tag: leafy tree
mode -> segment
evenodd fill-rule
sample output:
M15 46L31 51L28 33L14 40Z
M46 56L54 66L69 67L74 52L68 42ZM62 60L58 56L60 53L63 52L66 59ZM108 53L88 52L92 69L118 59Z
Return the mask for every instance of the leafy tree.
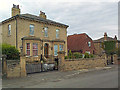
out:
M2 54L6 55L8 60L13 59L14 60L15 59L19 59L19 55L20 53L19 52L15 47L8 44L2 44Z
M102 48L104 49L107 55L112 55L117 52L116 43L116 41L104 41Z

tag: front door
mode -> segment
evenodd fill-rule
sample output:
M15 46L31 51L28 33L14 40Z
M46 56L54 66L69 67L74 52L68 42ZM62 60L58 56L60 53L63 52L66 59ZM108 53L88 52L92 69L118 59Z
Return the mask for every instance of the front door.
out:
M48 45L49 44L45 43L44 48L44 55L47 59L48 57Z

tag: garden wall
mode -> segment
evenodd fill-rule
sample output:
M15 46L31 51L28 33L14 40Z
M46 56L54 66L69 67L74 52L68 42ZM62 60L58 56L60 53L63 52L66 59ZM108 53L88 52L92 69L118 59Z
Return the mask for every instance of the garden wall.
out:
M77 59L71 60L65 60L63 67L64 69L63 68L64 71L73 70L85 69L98 67L102 67L106 66L106 60L104 59L98 58L100 59L96 58L98 59L81 59L75 60Z
M15 77L20 77L21 76L21 72L20 61L16 60L7 60L7 76L8 78Z
M23 58L21 55L20 60L6 60L6 58L1 58L3 59L2 64L3 62L2 67L2 75L8 78L18 77L22 77L26 76L26 69L25 65L26 67L26 62L24 56Z
M59 59L60 57L59 62L59 70L62 71L67 71L74 70L85 69L99 67L105 67L107 64L105 56L104 59L101 55L101 57L92 58L88 58L82 59L83 58L77 59L64 59L64 53L61 53L60 51L59 55Z

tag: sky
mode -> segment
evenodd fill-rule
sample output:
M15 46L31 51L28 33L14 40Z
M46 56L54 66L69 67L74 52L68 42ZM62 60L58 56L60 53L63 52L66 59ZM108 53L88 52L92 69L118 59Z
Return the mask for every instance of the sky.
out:
M47 18L61 23L69 25L68 30L67 28L68 35L84 33L88 34L93 40L103 37L105 31L109 35L107 36L114 37L116 34L118 38L118 0L28 0L1 0L0 5L1 6L0 11L0 22L10 17L11 17L11 9L14 3L15 4L19 5L21 10L21 14L28 13L39 16L40 12L41 11L45 12L45 13L47 16Z

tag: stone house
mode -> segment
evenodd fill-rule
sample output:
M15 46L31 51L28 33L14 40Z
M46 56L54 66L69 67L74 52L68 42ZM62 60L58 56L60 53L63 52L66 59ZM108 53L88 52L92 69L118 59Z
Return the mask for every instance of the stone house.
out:
M108 36L106 32L104 33L104 37L100 38L101 39L94 40L94 44L96 51L97 56L98 55L102 55L104 51L102 48L102 43L105 41L116 41L116 47L117 49L120 45L120 41L118 40L117 39L116 34L114 38Z
M64 24L47 19L47 17L44 12L40 11L40 15L36 16L31 14L21 14L20 10L19 5L14 5L13 3L12 12L12 16L9 18L3 21L2 22L2 36L3 40L2 43L7 43L12 45L16 47L19 51L22 50L22 51L26 56L27 57L32 57L36 58L42 55L47 58L51 57L57 57L57 52L60 51L65 51L67 56L67 29L69 26ZM21 46L21 50L20 48Z
M85 54L83 53L87 53L86 52L90 54L94 54L95 53L95 49L94 44L92 40L86 33L81 33L83 34L78 34L70 35L67 37L67 41L68 45L66 46L68 46L68 50L72 50L70 51L74 53L75 52L79 52Z

